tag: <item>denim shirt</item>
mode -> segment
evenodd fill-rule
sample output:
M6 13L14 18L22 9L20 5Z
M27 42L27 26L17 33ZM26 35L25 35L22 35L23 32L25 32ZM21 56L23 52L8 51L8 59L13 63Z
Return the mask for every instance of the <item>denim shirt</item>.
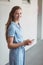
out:
M9 64L12 65L25 65L25 51L24 46L22 46L17 48L11 49L10 48L9 59ZM12 21L8 29L8 36L10 36L14 37L13 43L17 43L16 44L20 42L23 42L23 34L22 36L23 32L21 26ZM14 62L13 63L13 61L14 61Z
M8 29L8 36L13 36L15 38L14 41L15 42L22 42L23 40L23 34L22 36L23 32L23 31L20 25L15 23L16 22L11 22L11 24Z

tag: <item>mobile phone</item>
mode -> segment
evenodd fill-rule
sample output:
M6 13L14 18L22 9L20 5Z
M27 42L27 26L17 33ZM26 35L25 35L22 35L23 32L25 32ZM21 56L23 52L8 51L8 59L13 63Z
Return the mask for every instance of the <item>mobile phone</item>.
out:
M30 40L32 41L36 40L34 39Z

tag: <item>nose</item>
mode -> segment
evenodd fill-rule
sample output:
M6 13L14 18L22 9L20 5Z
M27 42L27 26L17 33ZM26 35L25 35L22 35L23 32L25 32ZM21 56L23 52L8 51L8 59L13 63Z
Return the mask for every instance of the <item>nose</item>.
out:
M19 13L18 16L19 17L23 16Z

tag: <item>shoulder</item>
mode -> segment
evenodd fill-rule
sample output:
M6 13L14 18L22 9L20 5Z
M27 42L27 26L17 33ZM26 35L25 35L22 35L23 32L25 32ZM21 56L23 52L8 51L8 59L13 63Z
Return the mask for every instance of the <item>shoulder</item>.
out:
M11 24L10 24L8 29L10 29L15 30L16 28L14 24L13 23L12 21Z
M15 30L15 25L14 25L11 23L8 28L8 36L15 36L15 32L16 28Z

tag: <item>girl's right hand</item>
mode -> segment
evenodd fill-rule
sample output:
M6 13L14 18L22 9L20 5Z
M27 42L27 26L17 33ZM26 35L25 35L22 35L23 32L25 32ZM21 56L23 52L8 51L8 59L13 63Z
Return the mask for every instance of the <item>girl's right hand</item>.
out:
M25 39L24 43L23 41L24 45L28 45L32 44L32 40L27 39L26 41Z

